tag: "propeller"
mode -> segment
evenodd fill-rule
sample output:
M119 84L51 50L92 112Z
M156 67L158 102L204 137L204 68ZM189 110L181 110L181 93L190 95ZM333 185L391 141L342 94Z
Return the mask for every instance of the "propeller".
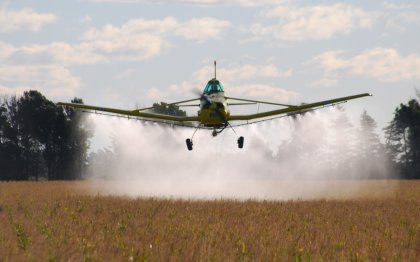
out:
M199 97L201 97L203 95L202 91L198 88L197 87L191 90L191 92L195 95Z
M210 104L212 103L211 100L208 96L208 95L203 94L203 93L199 88L195 88L191 90L194 94L200 97L200 100L204 99L206 102L206 103Z

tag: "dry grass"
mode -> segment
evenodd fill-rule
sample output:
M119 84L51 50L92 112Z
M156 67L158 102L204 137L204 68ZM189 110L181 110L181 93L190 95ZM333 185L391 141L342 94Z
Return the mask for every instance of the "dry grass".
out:
M169 261L229 261L233 260L290 261L338 261L420 261L420 181L379 181L381 188L388 187L396 193L389 196L371 198L366 197L344 200L273 201L234 201L230 200L200 201L118 197L87 194L85 182L44 182L0 183L0 261L48 261L82 261ZM376 189L372 181L372 193Z

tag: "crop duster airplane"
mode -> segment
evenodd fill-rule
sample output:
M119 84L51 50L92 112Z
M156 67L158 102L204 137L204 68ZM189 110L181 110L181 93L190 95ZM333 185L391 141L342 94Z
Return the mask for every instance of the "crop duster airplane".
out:
M73 103L58 103L58 105L67 106L97 112L104 112L108 114L137 118L141 120L174 125L196 128L191 138L186 139L187 149L193 150L193 138L198 129L202 128L213 130L212 135L215 136L223 131L227 127L231 128L236 133L233 127L251 124L291 115L300 114L327 106L331 106L355 99L371 95L372 94L366 93L349 96L317 102L298 105L292 105L245 99L229 97L225 96L224 88L220 82L216 77L216 61L214 62L215 74L213 79L209 80L200 97L198 98L171 103L166 105L189 106L199 106L199 110L196 116L175 116L153 113L153 107L131 110L116 109ZM248 105L258 103L272 105L283 107L279 109L251 114L237 115L230 114L228 105ZM244 142L244 137L240 136L237 141L239 148L243 148ZM193 101L200 101L199 105L184 104ZM231 125L233 121L242 121L242 123ZM240 103L230 103L230 101L240 101Z

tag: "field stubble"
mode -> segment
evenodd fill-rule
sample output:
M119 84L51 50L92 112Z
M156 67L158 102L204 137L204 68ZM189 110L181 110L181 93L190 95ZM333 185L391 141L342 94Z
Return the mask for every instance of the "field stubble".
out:
M104 195L99 185L94 191L87 182L26 182L0 183L0 261L15 261L24 260L44 261L48 260L97 261L121 260L126 261L187 261L266 260L295 261L319 260L372 261L420 261L420 181L359 181L368 185L368 190L360 197L281 201L247 200L199 200L125 197ZM377 187L392 194L374 194ZM347 183L359 183L342 181L342 187Z

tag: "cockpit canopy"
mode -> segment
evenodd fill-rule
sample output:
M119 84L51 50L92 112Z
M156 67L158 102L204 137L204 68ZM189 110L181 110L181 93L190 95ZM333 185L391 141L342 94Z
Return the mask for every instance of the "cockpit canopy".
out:
M224 92L224 91L223 87L218 80L214 79L213 79L209 81L204 90L203 94L206 95L207 95L220 92Z

